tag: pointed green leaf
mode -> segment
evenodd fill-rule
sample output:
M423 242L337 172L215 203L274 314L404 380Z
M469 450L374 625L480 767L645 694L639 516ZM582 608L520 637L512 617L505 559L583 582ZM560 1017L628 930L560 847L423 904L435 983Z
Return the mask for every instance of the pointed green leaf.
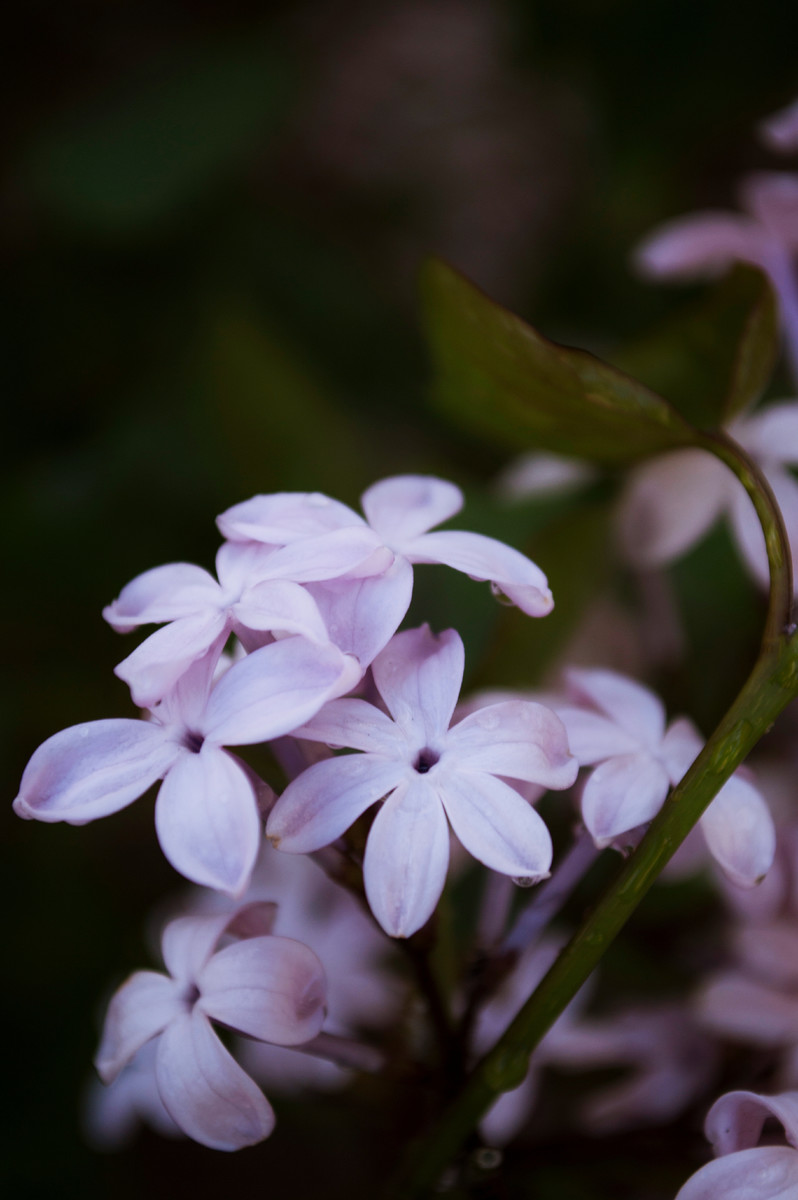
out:
M610 463L628 462L653 453L694 443L692 427L667 402L640 383L584 351L563 347L546 339L518 317L500 306L446 264L434 259L426 265L422 279L424 319L435 367L434 402L460 425L511 450L534 447Z
M721 425L760 397L772 374L779 347L778 320L775 298L767 276L754 266L739 264L708 293L646 337L612 356L615 364L664 396L691 422L705 428Z

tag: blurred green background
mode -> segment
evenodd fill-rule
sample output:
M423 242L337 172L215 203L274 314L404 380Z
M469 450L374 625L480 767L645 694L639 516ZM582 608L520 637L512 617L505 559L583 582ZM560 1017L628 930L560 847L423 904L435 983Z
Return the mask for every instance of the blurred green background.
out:
M368 3L139 0L32 1L9 12L3 73L6 162L0 194L6 388L3 487L6 538L4 727L9 802L29 754L53 731L80 721L133 713L112 668L130 648L103 624L99 611L131 577L158 563L181 560L213 565L216 513L258 491L324 490L351 504L373 479L392 472L427 471L458 481L470 497L464 524L524 545L536 531L568 622L608 572L600 515L581 520L558 504L515 510L506 522L488 487L504 462L501 452L445 423L428 405L428 365L416 315L416 275L424 255L436 252L553 338L605 353L673 310L681 294L636 282L626 264L635 241L664 218L699 207L727 207L740 172L781 165L757 145L752 126L798 92L795 9L779 0L731 8L718 0L456 0ZM15 1196L215 1197L220 1188L268 1189L273 1196L366 1196L397 1149L387 1117L349 1097L302 1110L285 1105L275 1139L233 1158L143 1134L130 1151L107 1157L86 1150L78 1129L78 1103L94 1049L100 1000L114 979L145 962L140 918L178 880L157 852L148 799L115 817L80 829L7 820L3 836L8 909L4 954L9 976L3 1161ZM536 1161L535 1198L670 1197L687 1172L654 1137L587 1144L589 1170L574 1173L571 1138L520 1151L475 1194L524 1197ZM464 626L476 681L514 681L499 611L481 590L430 572L416 599L418 617ZM530 663L551 657L567 629L531 635ZM718 644L716 622L698 600L696 637ZM711 570L732 561L726 543L715 542ZM715 714L724 696L700 698L704 715ZM758 613L735 636L748 648ZM696 591L687 567L677 585L687 597ZM743 610L752 601L731 565ZM499 648L486 667L476 656L490 644ZM659 1159L656 1180L637 1169Z

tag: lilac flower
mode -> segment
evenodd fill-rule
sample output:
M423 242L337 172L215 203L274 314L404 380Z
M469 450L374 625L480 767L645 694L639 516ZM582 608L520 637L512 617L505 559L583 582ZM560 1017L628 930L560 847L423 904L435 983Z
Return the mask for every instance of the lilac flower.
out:
M182 1130L175 1123L165 1108L159 1092L155 1073L157 1041L150 1041L141 1048L134 1058L109 1085L103 1085L95 1076L88 1091L84 1105L83 1124L85 1136L94 1148L107 1151L119 1150L131 1141L139 1124L144 1123L164 1137L182 1137Z
M659 699L645 687L614 672L598 670L570 670L567 677L574 705L557 705L557 710L565 725L571 748L581 766L599 764L587 779L582 796L582 818L598 846L637 841L635 832L652 820L661 807L671 786L679 782L703 746L700 736L690 721L681 717L666 728L664 707ZM740 886L752 886L769 870L775 851L775 832L767 805L753 785L737 773L722 788L699 821L709 849L725 874Z
M619 510L621 540L631 560L643 565L653 565L675 560L702 537L722 514L727 515L744 561L754 578L765 588L769 583L769 568L763 533L750 499L737 478L717 459L702 450L690 449L672 452L643 464L631 473ZM782 402L731 422L727 430L763 470L782 512L792 552L794 568L798 568L798 483L789 468L798 464L798 402Z
M679 1191L676 1200L774 1200L793 1200L798 1192L798 1093L792 1091L770 1097L746 1091L734 1091L723 1096L710 1108L705 1125L705 1134L712 1144L716 1159L699 1170ZM766 1120L771 1116L782 1124L789 1146L757 1145Z
M322 645L331 641L316 602L299 583L353 570L368 557L374 565L390 565L391 557L385 552L375 560L378 538L370 530L359 529L339 530L324 538L309 538L279 549L256 544L225 544L219 550L216 562L219 582L200 567L180 562L153 569L135 578L103 612L105 619L120 633L141 625L167 623L166 627L152 634L116 668L116 674L129 684L135 703L150 707L163 697L191 664L215 647L219 652L232 631L249 651L263 645L270 633L300 634Z
M188 1136L214 1149L235 1150L262 1140L273 1130L274 1115L262 1092L232 1058L212 1029L211 1019L252 1038L290 1046L305 1042L317 1035L324 1020L325 983L323 968L312 950L297 941L270 935L275 905L254 904L222 916L187 917L171 922L164 931L161 950L169 975L148 971L137 972L117 991L109 1007L95 1066L104 1082L110 1083L145 1044L156 1037L155 1078L159 1096L168 1114ZM225 933L242 939L216 949Z
M261 495L235 506L217 518L220 530L230 540L289 546L310 535L318 539L347 530L371 528L396 558L391 569L366 576L362 569L353 585L341 571L337 580L308 584L335 642L366 666L395 632L409 606L412 588L412 563L439 563L461 571L476 579L491 581L492 587L531 616L545 616L554 606L544 573L528 558L493 538L465 531L429 531L458 512L464 500L457 486L433 477L405 475L386 479L370 487L361 498L367 521L345 505L313 493Z
M161 848L174 867L192 881L238 895L246 886L260 843L260 820L251 773L224 746L253 744L285 734L316 713L326 700L347 690L359 673L335 647L314 645L300 637L291 637L256 651L234 665L211 687L215 656L209 653L182 676L176 688L152 710L152 720L108 719L73 726L49 738L34 754L24 772L14 810L22 817L81 824L118 811L144 793L156 780L163 779L154 814Z
M743 181L740 191L745 215L720 211L702 212L667 223L647 238L636 251L635 263L641 274L653 278L691 279L718 274L738 259L759 265L770 276L779 299L787 347L794 369L798 374L798 292L792 259L798 247L798 175L783 172L751 174Z
M552 852L550 837L540 816L498 775L564 789L573 782L577 768L568 751L563 725L549 708L520 700L481 709L449 729L465 667L462 640L453 629L435 636L426 627L397 634L372 665L374 683L390 715L361 699L334 700L298 731L296 736L360 750L361 754L335 757L312 766L289 785L270 814L266 835L282 849L296 853L313 851L336 840L367 809L385 796L369 833L364 862L364 884L371 908L383 928L393 936L407 937L427 922L443 889L449 857L448 821L467 850L487 866L507 875L536 881L548 875Z

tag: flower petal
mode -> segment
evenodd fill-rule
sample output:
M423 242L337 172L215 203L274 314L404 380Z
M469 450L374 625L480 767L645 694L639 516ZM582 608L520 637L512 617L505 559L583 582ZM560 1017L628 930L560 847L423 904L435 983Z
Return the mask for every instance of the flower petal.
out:
M296 635L256 650L232 666L216 685L210 695L203 724L206 737L218 745L237 745L254 744L288 734L314 716L325 702L353 686L361 674L352 661L331 645L318 645Z
M168 771L180 751L160 725L129 719L108 719L77 725L57 733L39 747L25 769L14 808L18 815L50 822L62 820L76 824L84 823L120 810L141 795Z
M798 1194L798 1153L790 1147L777 1147L769 1146L741 1151L706 1164L682 1186L675 1200L770 1200L793 1200Z
M398 786L408 770L404 763L370 754L341 756L317 763L306 770L286 788L269 815L266 829L267 835L274 845L291 853L308 853L328 845L342 835L367 808Z
M700 819L700 825L710 851L727 877L738 886L751 887L764 877L773 862L776 845L775 827L767 804L754 786L742 777L734 775L725 784Z
M725 211L707 211L674 220L661 226L640 244L634 255L634 264L642 276L650 278L687 279L716 275L735 260L759 262L762 256L765 238L756 222L746 217Z
M426 624L421 627L398 633L375 660L372 667L374 682L394 719L408 735L422 743L433 744L442 738L448 727L458 699L464 668L464 649L459 634L451 628L435 636Z
M361 497L362 507L370 524L392 549L401 552L404 543L422 534L456 514L463 506L463 493L452 483L430 476L405 475L388 478L373 485Z
M215 609L207 609L194 615L177 619L149 636L125 659L116 667L114 673L130 687L132 697L137 706L151 708L172 689L191 664L210 651L216 641L220 641L217 649L220 653L227 631L228 619L225 613Z
M219 585L207 571L193 564L177 563L157 567L138 576L123 589L118 598L103 610L103 617L118 632L125 632L141 624L157 624L187 616L218 602L220 591Z
M161 938L161 952L163 960L171 976L183 985L195 984L201 970L213 953L218 942L232 920L230 911L209 915L180 917L168 922L164 928Z
M739 419L733 423L730 429L733 435L748 452L761 462L798 464L798 403L790 401L772 404L751 416Z
M426 923L433 912L444 886L449 857L449 832L442 805L436 791L420 776L405 787L397 789L382 806L376 816L367 841L363 871L366 894L372 911L384 930L392 937L409 937Z
M412 563L440 563L461 571L477 580L488 580L515 605L530 616L545 616L553 609L553 601L546 577L537 565L521 553L497 540L480 534L461 531L443 531L423 535L406 544L404 552Z
M289 544L296 540L320 535L333 530L365 524L361 516L345 505L320 493L277 493L268 495L259 495L231 507L217 518L217 525L224 537L237 541L251 540L278 546Z
M798 1093L790 1092L772 1096L760 1095L743 1089L725 1094L716 1101L710 1109L705 1122L705 1133L717 1157L757 1146L766 1119L773 1117L781 1123L790 1142L794 1147L798 1141Z
M160 1039L156 1059L156 1077L161 1098L173 1119L189 1137L213 1149L232 1151L261 1141L270 1134L274 1126L274 1113L258 1087L233 1059L213 1031L204 1013L196 1005L193 1012L172 1023Z
M704 746L704 740L691 720L683 716L671 722L662 740L659 756L668 773L672 785L679 783Z
M798 99L762 121L758 127L758 132L761 139L769 148L777 152L788 153L798 149Z
M185 1012L185 1002L179 985L164 974L150 971L139 971L132 975L113 996L107 1010L101 1042L95 1060L97 1070L104 1083L111 1083L122 1069L145 1043L162 1032L170 1022Z
M669 779L663 766L648 754L631 754L614 757L599 765L586 781L582 797L582 814L586 826L598 847L607 846L620 836L650 821L660 809L669 789Z
M581 766L592 765L604 759L639 751L640 741L609 718L587 709L557 704L556 711L566 729L569 748Z
M490 775L475 771L443 770L433 778L456 837L474 857L492 869L513 877L536 882L548 876L552 858L552 845L550 835L541 817L513 788Z
M364 524L325 533L317 537L301 539L275 550L262 565L263 579L288 579L298 582L322 581L336 578L347 573L370 575L378 574L390 567L394 556L383 544L378 535Z
M688 548L701 539L719 517L727 502L731 487L726 466L708 453L695 448L668 453L649 462L631 472L620 502L618 513L620 540L628 558L639 565L654 565L668 562L681 556Z
M384 573L366 578L346 578L307 585L318 605L331 639L344 653L355 655L364 670L385 647L398 628L409 607L413 589L413 568L407 560L400 555Z
M569 787L575 780L578 770L578 762L569 752L566 730L560 718L548 707L532 701L508 701L481 708L450 729L446 739L446 756L456 754L458 767L519 779L557 789Z
M597 669L588 670L571 669L566 672L569 693L577 702L591 704L604 713L653 752L658 751L665 727L665 712L663 704L655 694L636 681L613 671Z
M193 882L238 896L246 886L257 856L260 842L260 824L255 795L247 776L232 756L207 743L198 754L184 753L167 777L158 795L155 811L156 830L164 854L174 868Z
M310 1040L320 1031L325 1017L326 983L323 967L315 953L301 942L282 937L268 936L239 941L215 953L203 969L198 980L201 996L199 1003L208 1016L245 1035L282 1045L296 1045Z
M315 642L325 643L331 640L316 602L303 585L286 580L270 580L247 589L233 610L236 622L251 630L299 634Z
M741 1041L763 1046L789 1045L798 1041L798 999L794 996L779 992L751 981L736 973L728 972L715 978L700 992L697 1003L697 1011L703 1025L714 1031Z
M408 749L406 742L396 724L382 711L366 701L357 698L335 699L325 705L317 715L294 732L296 737L323 742L334 748L346 747L390 757L395 757Z
M742 202L772 238L784 249L790 251L798 250L798 174L780 171L776 172L755 172L745 177L740 188Z
M798 990L798 929L791 918L779 920L772 919L766 926L743 924L736 929L734 937L735 951L744 967L762 982L789 990Z

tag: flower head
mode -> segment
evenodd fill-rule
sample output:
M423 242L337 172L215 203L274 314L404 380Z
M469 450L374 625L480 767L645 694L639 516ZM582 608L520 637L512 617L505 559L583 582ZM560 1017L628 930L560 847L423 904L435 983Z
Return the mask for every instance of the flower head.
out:
M563 725L551 710L533 702L511 701L481 709L449 728L463 676L464 654L461 637L451 629L436 637L427 626L398 634L372 664L374 682L388 713L361 699L334 700L297 732L299 736L361 751L316 763L290 784L269 815L267 834L282 850L309 852L335 841L366 809L385 797L369 833L364 862L365 889L373 912L387 933L407 937L428 920L443 889L449 857L448 822L467 850L489 868L534 882L548 875L552 852L550 836L537 812L498 775L563 789L573 783L577 767L569 753Z

